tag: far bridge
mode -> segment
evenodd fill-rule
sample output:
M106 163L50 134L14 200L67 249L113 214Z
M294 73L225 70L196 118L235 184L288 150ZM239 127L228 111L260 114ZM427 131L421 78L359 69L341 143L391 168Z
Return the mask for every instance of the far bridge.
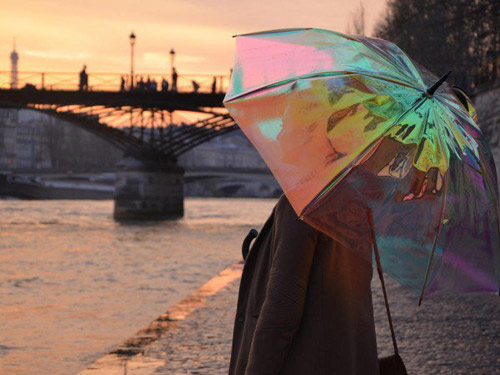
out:
M115 203L114 216L117 220L130 219L148 219L178 217L183 215L183 169L177 165L177 158L194 147L215 137L237 129L237 125L224 108L222 104L229 77L218 75L179 75L174 83L170 76L158 74L141 74L134 77L135 86L131 87L129 76L116 74L88 74L86 85L82 85L78 73L60 73L20 72L16 84L9 82L10 72L0 72L0 108L32 109L74 124L101 137L124 152L124 159L118 163L115 186ZM197 114L198 120L189 122L176 120L176 115L180 110Z

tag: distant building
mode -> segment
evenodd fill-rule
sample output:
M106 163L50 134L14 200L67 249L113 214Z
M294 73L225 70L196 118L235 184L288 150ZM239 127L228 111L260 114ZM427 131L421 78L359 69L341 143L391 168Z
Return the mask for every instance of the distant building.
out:
M240 130L236 130L227 134L219 136L197 146L186 153L179 158L179 163L186 171L185 177L184 194L189 197L279 197L282 191L269 169L254 147Z
M51 167L47 146L48 142L46 138L42 136L43 129L39 119L30 115L30 111L22 111L4 109L0 111L0 170L29 170L46 169Z
M18 87L18 66L19 56L16 50L15 42L15 38L13 44L13 50L10 55L11 65L11 77L10 84L12 89L17 89Z
M39 170L66 171L114 171L116 162L122 157L122 152L95 135L72 124L32 110L22 110L0 109L0 170L33 171Z
M15 168L16 158L16 132L18 120L18 111L12 110L0 110L0 170L10 169Z
M51 168L51 163L48 146L50 141L44 135L44 125L42 124L44 119L33 111L18 111L18 119L16 133L16 151L15 168L22 170L34 170L47 169Z
M225 135L217 137L194 148L179 158L179 164L187 170L214 169L262 171L266 173L269 171L265 163L257 151L240 130L237 130Z

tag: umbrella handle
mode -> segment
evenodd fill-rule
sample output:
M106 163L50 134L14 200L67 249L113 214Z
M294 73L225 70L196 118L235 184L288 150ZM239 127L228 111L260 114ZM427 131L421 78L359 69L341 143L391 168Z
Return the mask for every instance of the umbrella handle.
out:
M377 266L377 270L379 278L381 282L384 299L386 310L390 328L393 344L395 354L399 355L398 347L392 321L389 305L385 284L384 280L383 271L379 255L377 243L374 228L374 224L371 209L367 207L366 210L370 229L371 239L373 246L375 258Z

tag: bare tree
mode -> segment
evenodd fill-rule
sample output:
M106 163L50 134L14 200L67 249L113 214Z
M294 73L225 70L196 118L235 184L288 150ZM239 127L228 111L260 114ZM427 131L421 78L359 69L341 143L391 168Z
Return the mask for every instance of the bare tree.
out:
M351 18L348 24L347 29L347 33L352 33L358 35L364 36L365 34L365 13L364 6L362 2L361 1L359 6L355 11L351 13ZM351 25L352 27L352 32L351 29Z
M500 77L500 6L498 0L389 0L386 13L376 26L374 35L394 42L413 58L438 75L443 74L450 70L454 72L452 80L458 85L471 92L475 91L480 86L496 80Z

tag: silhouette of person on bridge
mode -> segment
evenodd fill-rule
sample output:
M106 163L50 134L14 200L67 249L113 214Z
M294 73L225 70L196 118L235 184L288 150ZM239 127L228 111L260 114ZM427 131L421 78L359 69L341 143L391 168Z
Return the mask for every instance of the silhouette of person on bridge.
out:
M199 83L194 80L192 80L193 90L194 93L197 93L200 87Z
M216 89L217 81L216 77L214 75L212 84L211 89L212 94L215 94L216 93Z
M137 87L139 91L144 91L145 87L145 83L142 76L139 79L138 84L137 82Z
M157 91L158 85L155 79L153 78L151 81L150 86L150 90L154 92L156 92Z
M161 87L161 91L163 92L167 92L169 89L169 85L168 81L164 78L162 78Z
M172 68L172 91L176 92L177 90L177 83L178 75L175 68Z
M124 76L121 76L120 86L120 90L121 92L125 91L125 80Z
M86 65L84 65L82 70L80 71L79 78L79 90L82 91L88 91L88 75L86 71Z

